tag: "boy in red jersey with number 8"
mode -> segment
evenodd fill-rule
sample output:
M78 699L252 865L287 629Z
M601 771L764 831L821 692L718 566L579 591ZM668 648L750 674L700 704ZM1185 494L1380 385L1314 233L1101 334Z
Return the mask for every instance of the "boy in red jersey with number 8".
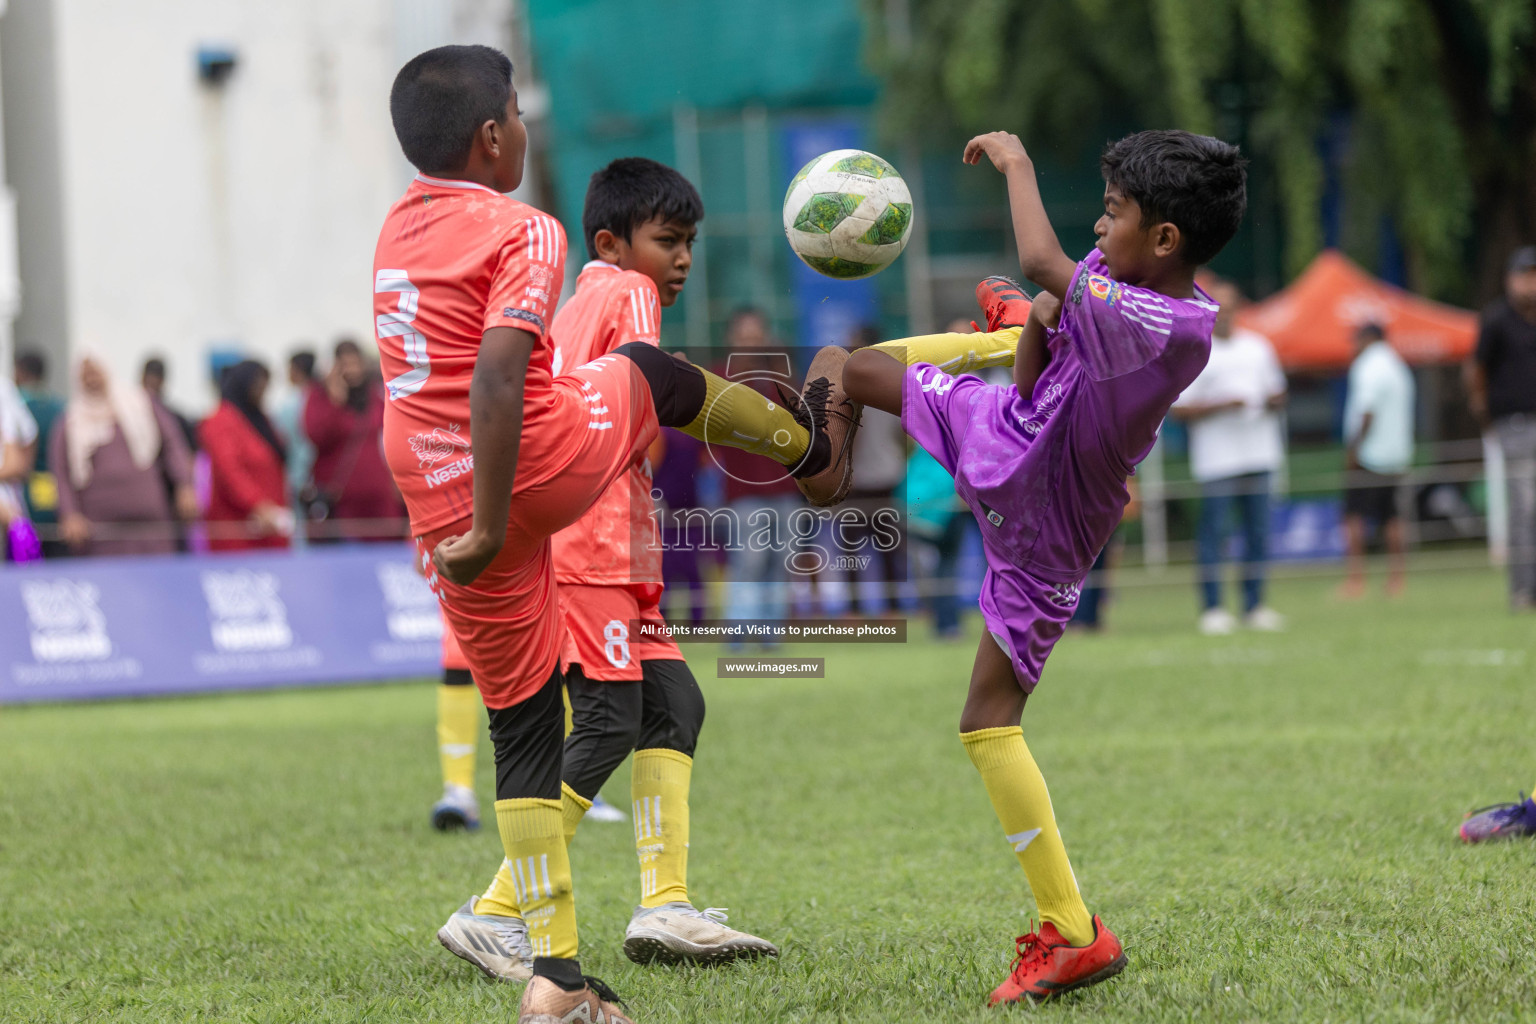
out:
M505 195L520 184L526 141L506 56L484 46L447 46L413 57L397 76L390 97L391 119L405 155L421 172L387 214L375 255L375 316L381 368L388 388L384 440L387 460L409 510L418 553L490 713L497 777L497 818L517 910L501 938L509 961L531 959L519 1020L586 1018L625 1022L606 986L581 974L561 800L564 724L559 657L565 637L553 568L551 536L576 521L625 470L641 460L660 423L705 441L757 450L788 468L814 500L834 501L849 477L849 423L824 407L828 388L811 389L794 413L642 342L630 342L591 362L554 375L548 324L561 289L566 242L558 221ZM829 360L818 360L808 371L813 380L826 379Z

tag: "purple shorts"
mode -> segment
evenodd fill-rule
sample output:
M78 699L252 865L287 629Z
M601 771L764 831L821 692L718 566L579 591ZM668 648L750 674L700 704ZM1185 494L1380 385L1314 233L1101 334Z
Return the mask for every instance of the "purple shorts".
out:
M1011 387L988 386L975 377L948 377L926 363L908 367L904 380L902 424L907 433L955 477L965 450L973 454L1017 449L1030 443L1027 437L1009 429L1006 405L1016 397ZM989 569L982 582L979 604L988 631L1009 656L1020 685L1026 693L1033 692L1047 658L1076 609L1081 582L1059 583L1043 580L1016 565L984 544ZM980 522L987 519L989 511L974 500L967 480L957 478L957 490ZM1027 501L1027 490L1021 487L1019 496Z
M987 630L1009 656L1019 683L1025 693L1032 693L1038 682L1046 660L1064 631L1078 603L1079 584L1053 584L1041 580L1014 566L1000 566L989 556L989 567L981 586L979 604Z

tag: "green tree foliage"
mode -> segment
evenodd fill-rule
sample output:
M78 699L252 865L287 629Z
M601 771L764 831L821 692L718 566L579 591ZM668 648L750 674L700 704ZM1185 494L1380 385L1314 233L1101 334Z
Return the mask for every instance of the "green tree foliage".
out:
M1497 286L1499 262L1512 246L1536 238L1536 69L1533 0L868 0L874 65L885 79L886 120L895 131L931 137L936 124L968 131L1008 128L1032 145L1069 155L1099 141L1105 127L1177 126L1239 140L1274 173L1283 213L1286 267L1294 274L1322 246L1321 201L1325 186L1322 138L1339 139L1346 245L1369 260L1383 216L1391 216L1406 249L1412 283L1425 290L1466 299Z

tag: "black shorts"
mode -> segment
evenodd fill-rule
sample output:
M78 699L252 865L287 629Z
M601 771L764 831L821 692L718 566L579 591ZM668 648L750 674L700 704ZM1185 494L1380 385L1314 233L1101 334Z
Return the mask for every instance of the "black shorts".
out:
M1347 489L1344 500L1345 515L1358 516L1373 523L1382 523L1401 517L1398 498L1403 479L1402 475L1385 475L1358 468L1346 474Z

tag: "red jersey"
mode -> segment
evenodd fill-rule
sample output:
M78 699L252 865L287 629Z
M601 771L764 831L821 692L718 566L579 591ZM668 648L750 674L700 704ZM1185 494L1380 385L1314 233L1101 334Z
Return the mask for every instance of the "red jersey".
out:
M484 331L494 327L517 327L537 337L525 380L522 441L517 476L536 468L550 445L546 437L554 428L554 399L548 325L562 287L566 240L560 222L534 208L477 184L418 175L387 215L376 247L374 308L381 369L389 397L384 414L384 455L406 504L416 536L472 515L473 461L470 451L469 385Z
M603 585L661 582L661 549L654 516L651 467L644 460L617 479L576 523L554 535L553 544L555 572L558 582ZM583 266L574 294L556 315L550 333L554 348L553 366L556 375L607 354L629 341L659 344L660 306L657 288L649 277L596 259Z

